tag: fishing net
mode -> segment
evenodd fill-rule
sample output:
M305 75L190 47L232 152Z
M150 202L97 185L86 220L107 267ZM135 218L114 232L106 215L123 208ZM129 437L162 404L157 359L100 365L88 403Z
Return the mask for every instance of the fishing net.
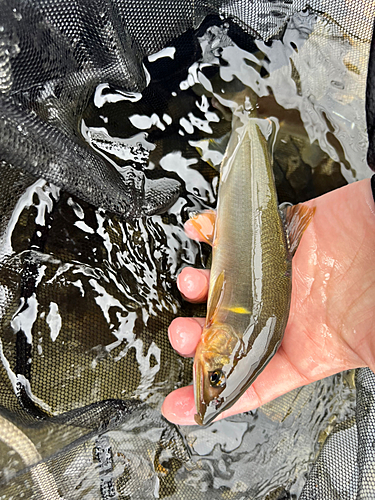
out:
M176 316L204 316L204 308L184 302L176 289L176 277L185 265L208 266L210 249L187 238L182 228L190 213L216 206L219 163L231 130L228 103L241 100L246 108L250 91L257 95L259 115L273 118L278 125L273 158L279 201L297 203L370 175L365 114L366 81L375 6L370 2L318 1L95 0L0 0L0 158L1 164L0 225L0 499L96 499L143 500L155 498L211 500L362 499L375 499L373 435L375 431L375 376L369 369L339 374L294 391L256 410L203 427L176 427L161 417L160 406L166 394L192 382L192 361L179 357L169 345L167 327ZM372 166L372 113L367 109L370 141L369 162Z

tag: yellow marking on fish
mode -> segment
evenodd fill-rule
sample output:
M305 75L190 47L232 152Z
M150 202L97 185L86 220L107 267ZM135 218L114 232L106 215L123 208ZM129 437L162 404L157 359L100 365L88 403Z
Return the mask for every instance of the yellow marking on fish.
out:
M238 307L234 306L232 307L227 307L226 310L239 314L251 314L249 310L243 307L239 306Z

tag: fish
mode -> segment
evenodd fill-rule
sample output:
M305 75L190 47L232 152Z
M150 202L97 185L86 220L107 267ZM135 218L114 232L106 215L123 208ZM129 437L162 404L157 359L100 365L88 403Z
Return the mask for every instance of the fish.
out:
M289 314L292 286L292 258L304 231L310 222L315 210L302 205L279 208L267 139L263 132L265 120L254 117L247 117L247 124L236 116L221 168L215 224L212 240L212 259L206 321L195 353L193 371L196 413L195 420L199 425L208 425L222 412L231 407L254 381L275 354L282 340ZM191 222L201 231L196 216Z

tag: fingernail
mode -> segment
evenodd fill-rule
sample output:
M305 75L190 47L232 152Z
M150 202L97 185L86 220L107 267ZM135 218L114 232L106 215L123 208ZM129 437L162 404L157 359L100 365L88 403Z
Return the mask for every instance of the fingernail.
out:
M179 354L185 357L190 357L194 356L195 350L201 336L202 328L196 320L191 318L177 318L173 320L168 329L169 340L172 346Z
M164 401L161 410L162 415L169 421L178 425L196 425L194 418L194 414L196 413L194 402L192 398L192 386L188 386L176 390L169 394Z
M177 285L180 291L188 301L202 301L206 298L208 287L208 277L207 273L201 270L188 268L184 268L177 278Z

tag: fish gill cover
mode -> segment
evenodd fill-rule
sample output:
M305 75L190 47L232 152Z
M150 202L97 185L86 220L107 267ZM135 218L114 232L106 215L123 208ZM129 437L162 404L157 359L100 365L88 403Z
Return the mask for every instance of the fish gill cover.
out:
M366 162L365 90L374 8L370 2L320 2L216 1L24 1L0 0L0 146L2 170L0 248L1 371L0 382L0 498L131 499L216 499L357 498L373 498L373 481L366 472L373 463L372 446L374 375L367 369L358 370L355 388L353 373L343 373L297 390L253 412L232 417L204 428L173 426L160 416L160 404L172 389L192 382L192 362L178 356L169 345L167 327L178 315L204 315L204 309L183 302L174 283L184 265L207 266L210 249L187 238L182 228L190 213L216 206L218 174L210 165L220 164L230 130L230 102L241 100L246 108L249 90L256 93L259 115L272 118L279 125L272 156L279 201L301 202L371 174Z

